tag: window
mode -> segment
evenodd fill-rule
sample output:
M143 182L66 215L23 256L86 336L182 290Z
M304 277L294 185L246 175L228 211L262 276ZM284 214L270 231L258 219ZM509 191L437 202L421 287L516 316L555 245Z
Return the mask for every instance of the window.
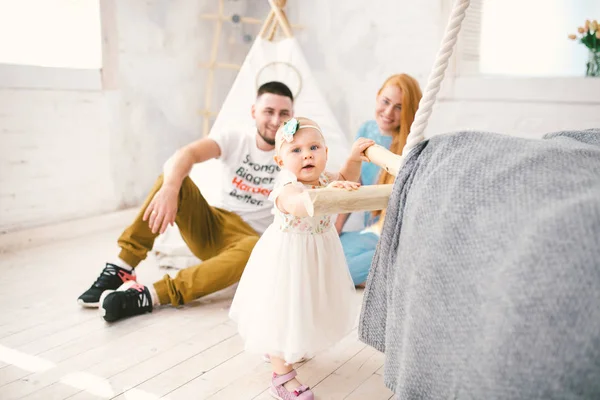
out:
M99 70L102 66L102 50L99 0L0 0L0 63L63 68L92 69Z
M567 39L568 34L577 33L577 27L583 25L586 19L600 19L600 0L483 0L481 15L479 51L479 73L486 75L499 75L541 77L562 76L583 76L588 55L587 49L584 45Z
M471 0L464 19L446 82L442 87L440 97L449 101L508 101L547 102L571 104L599 104L600 78L585 79L586 64L588 57L586 46L568 39L568 34L576 34L578 26L582 26L587 18L600 20L600 0ZM450 16L454 0L444 0L443 5L446 18Z

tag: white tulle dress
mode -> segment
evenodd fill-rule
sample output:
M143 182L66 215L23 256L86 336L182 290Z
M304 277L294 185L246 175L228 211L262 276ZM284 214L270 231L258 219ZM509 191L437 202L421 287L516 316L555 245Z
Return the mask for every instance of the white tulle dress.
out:
M268 354L282 358L289 363L297 362L303 357L311 357L317 352L333 345L349 332L355 325L360 305L345 259L340 240L330 216L298 218L281 212L274 207L275 218L255 246L242 276L232 303L229 316L238 323L238 330L247 351L259 354ZM302 185L290 171L282 170L270 198L274 202L285 184ZM319 181L322 187L329 183L328 175L322 174Z

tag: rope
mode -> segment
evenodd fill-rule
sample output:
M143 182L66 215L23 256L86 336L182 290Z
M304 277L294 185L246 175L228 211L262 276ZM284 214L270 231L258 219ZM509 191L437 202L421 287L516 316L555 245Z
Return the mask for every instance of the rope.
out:
M423 132L427 126L428 120L432 112L433 107L447 68L449 59L455 46L462 22L466 14L466 10L470 4L470 0L456 0L445 32L441 47L438 52L435 62L426 87L422 97L407 139L407 142L403 150L403 158L419 143L425 139Z

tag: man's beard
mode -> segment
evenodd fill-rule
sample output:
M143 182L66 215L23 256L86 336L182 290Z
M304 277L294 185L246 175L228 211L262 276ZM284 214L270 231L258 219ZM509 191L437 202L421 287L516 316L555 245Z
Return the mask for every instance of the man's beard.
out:
M257 131L259 135L268 145L273 146L275 145L275 139L270 138L268 137L260 131L261 130L257 128Z

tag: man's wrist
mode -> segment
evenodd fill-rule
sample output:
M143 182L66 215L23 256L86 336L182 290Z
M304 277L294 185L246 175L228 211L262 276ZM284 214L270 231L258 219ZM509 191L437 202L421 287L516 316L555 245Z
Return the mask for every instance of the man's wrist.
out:
M175 184L177 183L164 181L162 187L165 190L177 192L179 191L181 185L179 185Z

